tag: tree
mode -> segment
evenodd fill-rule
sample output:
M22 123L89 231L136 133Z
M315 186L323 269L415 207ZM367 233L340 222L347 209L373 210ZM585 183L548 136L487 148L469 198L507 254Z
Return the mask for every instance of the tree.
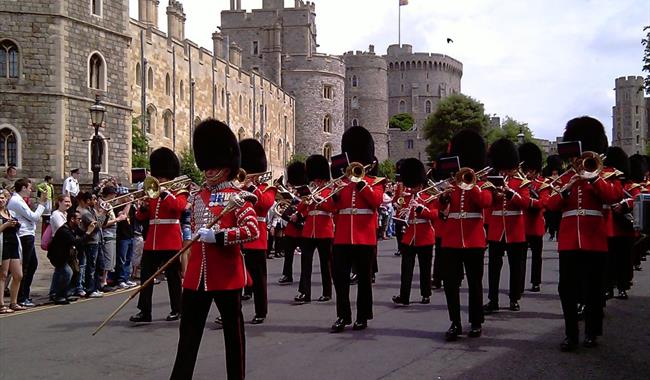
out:
M489 118L485 113L483 104L468 96L461 94L454 94L440 101L434 113L429 116L426 121L424 127L424 135L430 142L426 152L433 161L441 154L446 153L449 142L455 133L466 128L474 130L482 134L484 129L489 125Z
M643 30L646 34L646 38L642 39L642 44L644 47L643 66L642 70L648 73L644 80L644 85L646 94L650 94L650 26L645 26Z
M307 158L308 157L304 155L299 153L294 153L289 160L290 161L286 164L288 165L294 162L300 162L305 163Z
M391 160L387 159L379 163L378 172L378 176L383 177L385 177L393 181L395 180L395 175L396 171L395 169L395 165Z
M132 118L132 168L144 168L148 169L150 168L148 156L149 154L149 144L147 138L143 134L139 126L139 120L136 118Z
M181 153L180 161L181 165L181 174L190 177L192 181L196 184L201 185L205 180L203 172L197 167L194 159L193 152L189 149L184 149Z
M485 135L485 138L488 145L501 138L507 138L517 144L519 143L518 136L521 130L524 134L524 142L534 141L532 132L528 126L528 124L520 122L508 116L506 116L505 120L499 128L495 128L489 129Z
M402 131L406 131L411 130L414 124L414 119L412 115L408 113L400 113L390 117L389 124L389 128L398 128L402 130Z

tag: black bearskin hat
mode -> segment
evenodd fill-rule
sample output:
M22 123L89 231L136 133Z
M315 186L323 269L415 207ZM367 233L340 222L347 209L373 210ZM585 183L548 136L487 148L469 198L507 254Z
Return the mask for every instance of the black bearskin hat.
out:
M245 139L239 142L241 157L241 167L249 174L267 172L267 158L262 144L256 139L248 138L250 139Z
M477 170L485 168L486 154L485 140L478 133L473 130L468 129L464 129L455 134L452 138L449 145L449 155L459 157L461 167L468 167Z
M629 157L630 168L630 172L629 179L634 182L642 182L645 178L645 174L648 170L648 165L646 161L645 157L639 154L635 154Z
M240 167L240 161L241 157L239 145L235 136L228 126L223 122L213 119L206 119L199 123L195 128L193 135L193 149L196 163L199 169L203 171L211 169L222 168L230 168L229 181L235 178Z
M306 175L308 180L311 181L318 179L328 181L330 180L330 169L328 160L322 155L315 154L308 157L305 164L306 168Z
M604 166L614 168L624 173L623 175L628 178L630 174L630 164L628 156L622 148L613 146L606 149L606 157L603 162Z
M518 168L519 160L518 150L513 142L506 138L501 138L496 141L490 146L488 154L490 165L496 170L510 170Z
M563 141L580 141L581 143L582 152L591 151L601 154L607 150L608 142L603 125L600 121L588 116L582 116L571 120L567 123L563 137Z
M178 157L171 149L164 147L159 147L150 154L150 158L151 176L159 178L174 179L180 175L180 163Z
M519 159L523 161L522 168L523 171L533 170L540 174L542 167L542 153L540 148L535 144L531 142L528 142L523 144L518 147Z
M408 158L403 161L400 167L400 172L399 170L400 177L403 183L407 187L412 188L419 185L424 185L427 181L426 176L426 172L424 166L422 162L416 158Z
M546 161L546 165L543 170L543 176L548 177L552 175L553 171L557 171L560 175L563 170L563 162L562 158L558 155L549 155Z
M305 163L296 161L287 166L286 170L287 174L287 184L294 186L301 186L307 184L306 169Z
M367 165L373 162L375 151L375 143L369 131L360 126L356 126L350 128L344 132L341 142L341 148L343 153L347 153L349 162L358 162Z

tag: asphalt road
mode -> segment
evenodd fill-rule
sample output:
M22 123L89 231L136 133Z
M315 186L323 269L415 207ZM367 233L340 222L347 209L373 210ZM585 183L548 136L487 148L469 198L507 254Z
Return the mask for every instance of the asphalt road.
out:
M329 334L329 327L336 318L334 302L292 305L298 283L284 287L276 284L281 269L282 259L269 260L269 316L263 325L246 324L247 346L247 377L251 379L488 379L514 378L519 379L594 379L647 379L650 375L650 329L648 325L650 312L650 264L646 264L646 271L636 273L629 300L610 300L607 306L604 333L598 348L590 349L580 348L576 353L561 353L558 348L563 336L563 322L557 288L558 262L554 243L545 242L542 293L524 293L519 312L502 311L487 318L481 338L462 337L458 342L446 343L443 338L449 323L443 291L434 291L430 305L411 304L407 307L395 307L390 299L399 289L399 257L393 256L395 241L380 242L379 271L374 289L374 318L365 331L354 331L350 328L340 334ZM169 309L165 283L154 288L154 323L134 327L127 318L137 311L135 300L95 337L90 334L108 314L127 297L126 293L113 293L101 299L85 300L66 306L46 306L0 318L0 379L166 379L171 372L178 338L178 322L164 322ZM213 306L204 334L194 379L225 378L225 368L223 335L213 322L218 313ZM313 299L320 295L318 264L314 265ZM502 305L507 303L507 263L502 274ZM464 328L468 328L466 311L467 289L461 289ZM244 316L248 322L253 316L252 300L244 303ZM417 269L410 300L419 300ZM294 259L294 270L299 270L299 256ZM487 285L487 267L484 281Z

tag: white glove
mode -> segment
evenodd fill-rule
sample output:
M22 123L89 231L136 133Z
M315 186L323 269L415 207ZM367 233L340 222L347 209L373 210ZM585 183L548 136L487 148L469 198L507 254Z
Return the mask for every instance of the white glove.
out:
M216 243L215 231L211 229L207 228L200 228L198 231L198 235L200 236L199 240L206 243Z

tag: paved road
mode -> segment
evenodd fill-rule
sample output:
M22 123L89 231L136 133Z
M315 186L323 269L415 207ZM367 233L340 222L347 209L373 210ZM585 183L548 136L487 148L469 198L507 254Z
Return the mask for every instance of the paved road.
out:
M281 270L281 259L269 260L269 284L270 314L265 324L246 325L247 343L247 376L251 379L473 379L514 378L518 379L593 378L621 379L646 378L650 375L650 329L648 325L650 285L648 264L645 272L636 272L635 284L628 301L612 300L607 305L604 337L600 347L568 354L559 352L558 346L563 337L563 323L557 289L557 260L554 243L546 243L542 293L525 293L520 312L502 311L486 319L483 337L476 339L464 337L453 343L444 343L444 334L449 324L443 292L435 290L431 304L396 308L390 300L399 288L399 258L392 255L394 241L380 242L379 262L380 272L373 290L375 318L367 330L358 332L349 329L340 334L327 333L335 317L334 302L292 306L297 286L280 286L275 283ZM158 285L154 293L154 324L135 327L128 322L129 315L137 311L134 301L96 337L90 335L99 322L127 297L125 293L113 294L102 299L86 300L67 306L47 306L25 313L0 318L0 379L78 379L101 378L130 379L168 379L174 357L178 333L178 322L165 322L164 317L169 312L166 287ZM196 379L225 378L223 336L213 323L207 323L195 374ZM246 320L253 318L253 304L250 300L243 305ZM502 275L503 303L508 299L505 294L507 274L505 267ZM314 296L319 296L318 269L314 273ZM411 299L419 299L415 280ZM217 314L214 306L208 320L213 321ZM466 306L466 293L463 289L462 302ZM293 266L298 269L299 256ZM463 317L465 323L467 316L465 307Z

